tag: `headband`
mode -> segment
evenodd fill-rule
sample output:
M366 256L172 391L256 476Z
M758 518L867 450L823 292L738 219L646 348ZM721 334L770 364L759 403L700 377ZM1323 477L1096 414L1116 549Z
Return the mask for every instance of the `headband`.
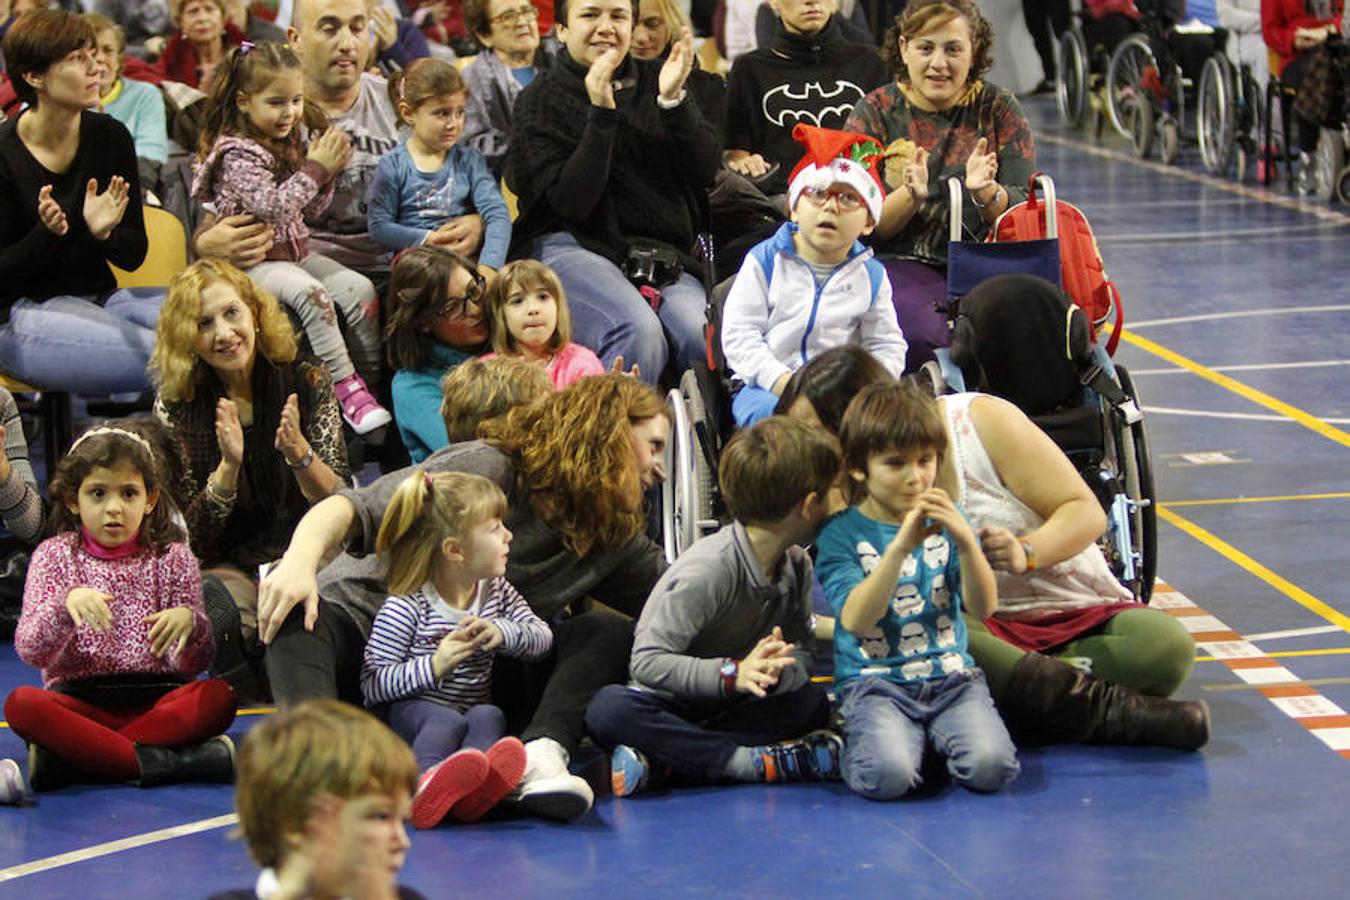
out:
M87 439L91 437L103 434L118 435L128 438L136 442L150 455L151 459L155 459L155 453L149 442L142 436L128 430L116 427L106 426L100 426L88 430L75 440L67 452L72 454L77 447Z

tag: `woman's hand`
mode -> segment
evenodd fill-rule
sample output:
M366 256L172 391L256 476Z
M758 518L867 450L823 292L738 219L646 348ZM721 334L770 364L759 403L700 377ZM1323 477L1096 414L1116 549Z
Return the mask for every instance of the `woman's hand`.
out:
M1331 26L1307 28L1295 28L1293 41L1295 50L1306 50L1324 43L1331 31Z
M928 195L929 187L928 152L925 148L919 148L914 158L905 165L903 173L903 186L907 188L911 194L915 207L921 205Z
M383 5L378 5L370 12L369 27L376 40L376 53L384 53L397 42L397 21L392 11Z
M978 534L983 552L991 567L996 570L1019 574L1026 571L1027 563L1025 552L1018 537L1006 528L995 526L980 528Z
M68 611L77 626L86 625L95 632L105 632L112 628L112 617L108 602L113 598L108 594L88 587L75 587L68 593L65 604Z
M293 393L288 396L282 411L274 442L274 446L282 455L288 464L297 463L310 452L310 445L301 429L297 394Z
M92 178L88 181L83 206L83 217L90 232L96 240L106 240L122 219L129 203L130 186L123 177L114 175L110 181L107 189L103 193L98 193L97 180Z
M694 57L692 32L688 26L683 26L677 38L671 44L667 58L660 71L658 80L659 88L659 99L672 104L678 100L691 71Z
M223 398L218 401L216 412L215 431L223 462L236 469L242 466L244 451L244 437L237 407L233 400Z
M993 184L997 190L998 159L996 151L989 149L989 143L987 138L981 136L966 163L965 185L970 194L978 201L983 204L991 203L993 198L983 198L979 195Z
M613 374L627 375L635 379L640 379L640 368L635 362L632 367L628 369L624 369L624 357L621 355L615 357L609 371Z
M150 644L150 650L153 655L160 656L169 653L176 655L182 652L195 626L195 617L188 607L175 607L146 616L142 621L150 626L148 637Z
M40 219L45 227L54 234L61 236L67 234L69 227L67 217L57 201L52 196L52 186L48 184L40 188L38 196L39 201L37 210Z
M352 152L351 140L340 128L331 127L311 143L308 151L307 158L318 163L330 173L336 173L342 170L350 159Z
M726 162L727 167L732 171L751 179L758 178L768 173L772 167L761 154L739 151L742 155L728 156Z
M606 109L616 109L616 104L614 96L613 75L623 58L617 49L610 49L601 54L591 63L584 81L591 105ZM661 75L662 83L664 83L665 71L664 66Z

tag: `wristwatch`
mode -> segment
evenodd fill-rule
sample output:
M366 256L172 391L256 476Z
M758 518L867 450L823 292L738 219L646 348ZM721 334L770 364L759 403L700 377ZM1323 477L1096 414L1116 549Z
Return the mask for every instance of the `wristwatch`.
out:
M739 660L727 658L721 665L719 671L723 695L729 697L735 693L735 687L739 669Z
M287 466L295 470L302 470L307 468L315 461L315 453L312 446L300 459L294 462L288 459L283 455L283 459Z

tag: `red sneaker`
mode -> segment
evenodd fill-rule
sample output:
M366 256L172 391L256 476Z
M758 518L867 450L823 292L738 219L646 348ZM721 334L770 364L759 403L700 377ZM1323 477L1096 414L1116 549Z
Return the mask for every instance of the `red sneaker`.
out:
M523 743L514 737L505 737L495 743L486 753L490 769L482 783L471 793L459 800L449 811L452 816L461 822L473 822L480 818L504 798L520 781L526 766L526 754Z
M487 755L475 749L459 750L421 775L411 806L411 820L415 828L426 829L437 826L455 804L478 789L489 775L490 769Z

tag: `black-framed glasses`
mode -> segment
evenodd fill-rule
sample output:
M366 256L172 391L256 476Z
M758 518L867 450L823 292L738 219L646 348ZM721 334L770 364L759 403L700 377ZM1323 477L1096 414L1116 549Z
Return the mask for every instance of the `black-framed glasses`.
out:
M532 5L523 5L514 9L507 10L489 18L490 25L509 25L521 20L528 21L538 18L538 10Z
M471 273L472 281L461 297L448 297L440 312L441 316L448 319L462 318L470 304L480 308L483 304L486 282L483 276L475 271Z
M823 208L831 197L836 201L837 209L841 211L855 211L863 207L865 203L864 199L855 191L849 188L829 188L807 187L802 190L802 196L809 200L816 207Z

